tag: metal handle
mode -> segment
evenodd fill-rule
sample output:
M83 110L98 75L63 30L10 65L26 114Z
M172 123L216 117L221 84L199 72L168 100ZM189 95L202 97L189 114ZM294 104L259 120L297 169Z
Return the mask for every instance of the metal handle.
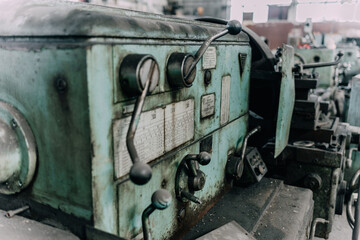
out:
M208 37L198 50L195 55L195 58L184 78L186 80L187 80L193 71L203 55L212 42L217 39L227 34L235 35L241 32L242 28L241 23L236 20L232 20L227 23L227 24L226 28L222 31L212 36Z
M245 156L245 152L247 147L247 144L248 140L252 135L261 130L261 126L258 126L252 130L245 136L244 141L242 145L242 146L241 150L238 148L235 153L236 153L237 156L240 151L241 151L241 155L241 160L243 160Z
M133 165L130 170L130 177L131 181L138 185L142 185L147 183L151 179L152 173L151 167L147 164L140 161L137 151L135 147L134 140L135 134L140 120L141 112L143 108L145 98L149 91L149 88L151 84L151 80L155 69L155 62L152 62L151 64L149 73L146 80L144 88L140 96L137 98L132 116L126 138L126 143L129 154Z
M168 191L164 189L160 189L153 193L152 198L151 197L152 203L143 211L142 218L142 224L143 230L144 240L151 240L151 234L149 230L148 224L147 224L149 216L157 209L159 210L163 210L165 209L171 204L172 198L171 194Z
M293 71L298 71L302 69L316 68L332 66L339 64L341 59L343 55L343 53L339 52L336 57L335 61L331 62L322 62L318 63L302 64L296 64L294 68L293 67Z
M202 152L198 154L190 154L186 155L184 159L190 171L190 174L194 177L198 176L197 175L197 170L198 170L196 165L192 164L192 161L197 161L199 164L204 166L210 163L211 159L211 155L209 153L205 152Z

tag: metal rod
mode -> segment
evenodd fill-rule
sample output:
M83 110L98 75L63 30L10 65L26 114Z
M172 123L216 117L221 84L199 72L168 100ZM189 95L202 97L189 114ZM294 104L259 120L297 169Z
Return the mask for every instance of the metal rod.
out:
M323 67L331 66L336 65L339 63L340 63L340 61L343 55L342 53L338 53L337 55L337 59L333 62L328 62L314 63L306 64L302 65L302 69L316 68Z
M192 194L186 191L182 191L181 193L181 197L184 197L189 200L195 203L200 204L203 202L198 198Z
M27 205L23 207L15 210L11 210L6 212L5 215L7 218L11 218L16 215L25 211L29 209L29 206Z
M244 159L245 155L246 147L247 149L247 144L248 140L252 135L261 130L261 128L262 127L258 126L249 132L248 133L245 137L242 145L241 152L241 159ZM237 154L240 150L239 147L236 151Z
M150 67L150 71L146 80L144 88L141 94L137 99L136 101L134 110L131 119L129 127L126 138L126 143L129 154L131 159L133 163L140 161L138 154L135 147L134 140L135 135L140 119L141 114L145 99L150 87L152 77L154 72L155 67L155 63L153 60Z
M195 68L197 64L207 49L213 41L227 34L229 31L228 29L224 29L224 30L217 34L212 36L208 37L198 50L195 55L195 57L194 61L191 65L184 78L184 80L187 80Z
M155 209L151 203L144 211L142 215L142 220L143 234L144 240L151 240L151 234L149 230L147 222L150 214L154 212Z

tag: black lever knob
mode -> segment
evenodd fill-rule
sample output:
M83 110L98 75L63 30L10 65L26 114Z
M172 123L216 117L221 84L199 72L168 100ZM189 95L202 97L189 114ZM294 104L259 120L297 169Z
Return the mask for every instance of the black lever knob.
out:
M134 183L138 185L143 185L145 184L151 179L152 175L152 171L151 167L147 164L142 162L135 162L131 168L130 171L130 180Z
M226 28L228 29L228 33L232 35L235 35L240 33L242 29L242 26L240 22L236 20L232 20L228 22Z
M195 177L197 176L198 165L197 165L191 162L196 161L199 163L199 164L204 166L205 165L209 164L211 160L211 156L209 153L205 152L202 152L198 154L188 154L184 159L186 164L190 170L190 176Z
M206 165L210 163L211 159L211 155L207 152L202 152L198 154L197 161L198 161L200 165Z

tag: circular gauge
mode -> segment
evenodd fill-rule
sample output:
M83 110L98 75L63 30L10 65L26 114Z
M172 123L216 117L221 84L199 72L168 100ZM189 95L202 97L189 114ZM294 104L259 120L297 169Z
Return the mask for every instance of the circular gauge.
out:
M190 76L186 79L184 78L187 74L190 67L194 61L194 56L190 54L182 53L173 53L170 57L167 64L167 79L170 85L175 88L187 87L191 87L193 82L194 82L196 75L196 66L193 70Z
M134 54L130 54L125 57L122 62L120 68L120 82L123 92L129 95L137 95L141 94L145 87L147 79L151 79L149 89L149 93L153 91L159 83L160 75L159 67L156 61L153 56L149 55Z

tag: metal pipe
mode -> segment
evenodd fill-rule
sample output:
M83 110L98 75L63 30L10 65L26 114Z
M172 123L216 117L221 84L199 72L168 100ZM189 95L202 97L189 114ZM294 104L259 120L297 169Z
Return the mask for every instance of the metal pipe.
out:
M25 211L29 209L29 206L27 205L23 207L15 210L11 210L6 212L5 215L7 218L11 218L16 215Z

